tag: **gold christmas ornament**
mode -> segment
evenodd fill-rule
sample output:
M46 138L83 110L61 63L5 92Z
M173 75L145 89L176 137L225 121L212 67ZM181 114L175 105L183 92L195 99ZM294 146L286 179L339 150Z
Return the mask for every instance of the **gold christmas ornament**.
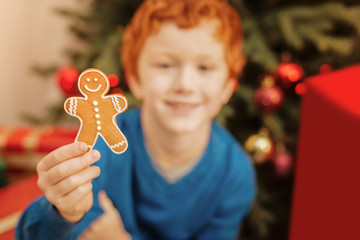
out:
M273 142L269 136L269 132L266 128L261 128L257 134L250 135L248 139L245 142L244 146L246 150L251 156L255 164L259 164L264 162L268 160L272 155L274 151L274 146Z

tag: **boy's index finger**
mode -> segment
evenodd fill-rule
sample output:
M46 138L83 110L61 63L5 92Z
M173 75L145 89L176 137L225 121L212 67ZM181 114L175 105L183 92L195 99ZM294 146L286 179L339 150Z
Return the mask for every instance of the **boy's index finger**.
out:
M76 142L61 147L55 150L50 153L39 163L38 170L43 171L47 171L49 170L56 165L64 161L75 157L85 153L87 150L87 146L85 143L81 142Z

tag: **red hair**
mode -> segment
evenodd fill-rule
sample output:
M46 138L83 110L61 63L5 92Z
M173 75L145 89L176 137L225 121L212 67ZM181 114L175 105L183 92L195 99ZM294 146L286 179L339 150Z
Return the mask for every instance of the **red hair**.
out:
M220 23L217 30L215 37L222 41L225 45L226 60L229 68L229 73L230 77L237 78L240 74L244 64L244 57L242 53L243 36L241 22L236 10L229 5L225 0L145 0L135 13L133 19L126 28L123 37L121 53L121 58L126 76L130 74L137 76L137 63L140 52L148 36L157 32L161 23L170 20L175 22L179 28L191 28L197 26L201 20L205 18L214 19L218 19Z

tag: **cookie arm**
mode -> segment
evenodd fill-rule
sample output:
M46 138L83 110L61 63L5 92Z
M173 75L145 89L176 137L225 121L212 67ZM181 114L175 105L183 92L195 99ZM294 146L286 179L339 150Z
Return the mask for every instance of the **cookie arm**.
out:
M64 104L64 108L66 112L70 115L75 116L77 116L78 104L78 99L75 97L71 97L67 99Z
M128 107L127 100L124 96L120 95L109 95L110 98L112 102L114 108L116 112L116 113L120 113L124 112L127 108Z

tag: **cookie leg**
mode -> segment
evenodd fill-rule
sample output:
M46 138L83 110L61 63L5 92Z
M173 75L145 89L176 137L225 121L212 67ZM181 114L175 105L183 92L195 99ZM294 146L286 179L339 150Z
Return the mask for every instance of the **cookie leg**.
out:
M113 126L114 127L109 127L106 131L102 132L102 136L103 136L105 141L106 141L113 152L118 153L116 154L123 153L127 148L127 141L124 135L123 134L117 127Z
M97 138L97 132L93 126L92 128L90 127L85 125L85 127L83 124L79 130L78 134L75 140L75 142L82 142L86 143L88 147L88 152L93 147Z

